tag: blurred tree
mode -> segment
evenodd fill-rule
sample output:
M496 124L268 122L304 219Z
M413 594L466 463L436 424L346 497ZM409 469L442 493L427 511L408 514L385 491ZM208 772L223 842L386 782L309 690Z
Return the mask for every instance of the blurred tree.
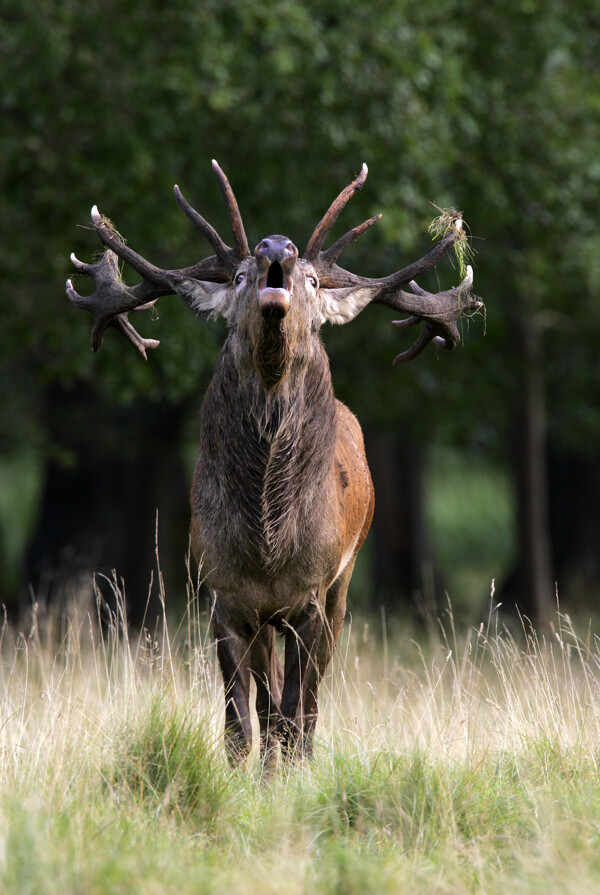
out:
M202 382L206 383L222 333L196 326L168 303L159 311L166 342L145 366L110 334L98 358L85 353L86 321L60 298L69 248L84 258L98 243L76 227L93 201L99 201L139 251L161 264L180 265L206 251L174 203L166 202L174 178L217 227L224 229L224 212L207 163L214 154L231 174L251 238L282 229L303 240L333 196L366 159L377 171L376 185L356 201L352 213L360 221L376 206L392 210L387 225L355 258L365 272L397 268L422 248L417 235L431 215L422 197L441 190L440 158L449 163L452 153L442 151L450 112L444 110L454 88L447 76L439 96L428 88L441 68L440 45L452 56L455 39L440 14L410 26L401 11L380 2L363 12L340 0L324 11L315 4L269 2L256 7L232 3L177 1L166 10L156 2L130 6L124 14L111 3L35 4L27 0L10 15L10 27L3 32L4 84L3 193L11 211L2 222L7 261L4 277L12 295L2 330L5 381L21 374L21 400L5 423L16 446L29 416L46 463L46 491L31 562L38 567L57 562L57 545L82 545L82 516L89 531L109 525L134 555L143 536L132 538L124 521L135 515L127 500L139 502L138 492L116 485L124 476L101 473L94 457L141 474L151 449L151 423L133 409L141 403L167 404L177 433ZM366 406L379 401L392 414L384 384L367 373ZM136 603L145 593L149 562L138 557L140 581L127 581ZM392 334L375 338L375 324L367 322L375 353L382 342L393 357ZM91 486L78 514L73 494L87 481ZM395 150L398 143L410 144L400 174ZM81 416L59 412L64 403L81 408ZM398 403L418 406L415 398L405 395ZM70 512L59 512L59 502L68 499ZM127 415L135 415L135 430L125 422ZM85 404L70 399L84 390ZM405 6L421 20L416 3ZM351 351L356 335L342 349Z
M489 304L491 321L485 341L480 326L468 326L468 351L438 358L432 350L404 370L388 365L405 337L388 326L390 314L374 308L349 327L326 333L337 390L380 441L380 454L396 459L417 498L382 502L386 517L376 525L378 564L379 595L391 595L403 573L406 593L430 594L431 558L419 503L429 441L443 441L489 452L506 462L512 441L515 468L536 468L536 476L517 475L522 524L514 596L544 616L552 573L543 555L548 543L544 463L545 425L557 454L596 450L600 440L597 294L600 276L596 214L598 180L598 13L590 3L523 0L511 5L466 0L373 2L362 8L347 0L242 4L229 0L118 3L97 0L4 3L0 41L3 127L0 164L5 211L0 220L4 295L0 333L3 453L34 444L47 476L34 559L39 566L56 560L56 546L40 547L50 524L56 542L81 550L81 527L111 532L92 559L107 572L117 562L114 543L126 544L128 590L134 604L144 602L149 579L148 532L154 524L154 490L124 487L135 475L143 486L160 474L149 462L165 449L171 459L167 481L181 481L180 432L188 432L224 333L217 327L194 324L176 298L163 300L156 319L143 320L140 329L164 342L145 364L111 331L99 356L86 351L89 321L70 307L62 291L71 250L84 259L99 246L82 223L96 201L136 249L163 267L191 263L208 251L169 196L173 181L219 230L227 232L220 196L208 164L216 156L235 187L251 242L270 231L285 232L301 245L337 190L367 161L372 175L339 227L382 211L384 220L343 258L349 268L382 275L423 253L427 223L436 212L427 203L462 207L478 241L477 288ZM58 512L66 494L84 490L91 483L81 514ZM159 501L159 517L179 518L166 496ZM404 532L394 544L384 540L391 527ZM99 471L96 460L102 456L114 472ZM458 273L440 269L442 286ZM543 420L540 388L550 398ZM537 427L523 447L526 422Z
M598 247L597 206L600 172L597 149L600 132L599 10L592 3L524 0L509 7L498 2L472 5L464 21L468 37L464 69L471 100L464 112L464 149L469 165L457 173L456 185L468 207L471 226L492 245L478 268L478 283L499 324L486 347L504 358L500 381L489 380L489 395L496 391L499 412L510 411L505 423L518 498L518 560L500 598L517 600L521 609L541 622L549 617L554 603L554 559L561 545L550 540L549 505L559 500L574 520L579 518L581 494L561 495L566 483L553 478L554 495L550 494L547 467L547 438L559 454L567 443L577 443L580 454L600 445L598 424L600 315L596 298L599 283L592 281ZM590 348L596 356L581 370ZM572 425L574 404L580 425Z

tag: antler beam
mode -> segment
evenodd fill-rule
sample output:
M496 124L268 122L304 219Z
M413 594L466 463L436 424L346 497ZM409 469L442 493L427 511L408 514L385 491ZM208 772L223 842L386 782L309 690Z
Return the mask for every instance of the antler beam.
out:
M407 320L392 322L402 329L425 321L425 327L412 347L394 358L394 365L408 361L419 355L431 341L444 350L453 350L461 339L456 322L465 311L476 311L483 306L482 302L472 295L473 271L469 265L462 283L453 289L435 294L426 292L416 284L415 278L434 267L457 241L464 238L461 215L457 214L445 236L421 258L387 277L375 279L356 275L338 266L335 262L342 251L376 222L382 215L377 215L345 234L327 250L322 250L325 239L339 214L356 192L362 188L368 173L367 166L363 164L361 172L335 199L310 238L304 257L316 267L321 287L336 290L347 290L349 296L361 287L371 293L367 300L411 315ZM410 293L401 289L409 284Z
M85 264L72 255L71 259L77 272L91 276L96 287L90 296L83 296L77 293L70 278L66 284L67 296L75 305L92 313L94 320L92 328L92 347L95 352L101 347L105 330L110 326L116 326L146 359L146 349L158 347L159 341L143 338L135 329L128 318L129 311L149 309L159 297L173 293L171 283L173 277L185 277L212 282L227 282L232 276L241 260L250 254L238 205L228 181L217 163L213 160L213 167L225 198L234 237L235 247L228 247L213 227L187 203L177 186L174 187L176 200L184 212L207 238L215 254L192 266L176 270L164 270L153 265L127 245L116 233L108 220L101 215L95 205L92 209L91 220L98 235L107 250L97 264ZM121 278L118 257L143 277L143 282L133 287L127 286Z

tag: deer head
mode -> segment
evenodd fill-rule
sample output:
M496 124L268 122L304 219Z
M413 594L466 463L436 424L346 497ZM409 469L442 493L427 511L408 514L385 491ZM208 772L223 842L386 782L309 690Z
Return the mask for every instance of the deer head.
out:
M370 302L378 303L411 315L405 320L392 322L400 327L426 324L414 345L394 358L394 365L413 359L431 342L445 350L453 350L460 340L456 321L463 312L479 309L482 303L471 294L473 278L470 266L462 283L453 289L432 294L420 289L413 279L434 266L461 235L462 221L458 213L447 235L418 261L380 280L358 276L336 265L340 253L382 216L376 216L347 232L325 251L322 246L342 209L366 181L367 168L364 164L359 175L338 195L314 231L302 256L288 238L277 234L264 238L251 254L238 205L228 181L216 162L212 161L229 213L234 242L229 248L211 225L187 203L176 185L175 197L182 210L207 238L215 254L190 267L177 270L165 270L155 267L126 245L94 205L91 222L108 250L97 264L86 264L71 256L77 271L91 275L97 288L89 298L78 295L69 279L65 288L72 303L93 313L92 348L99 350L107 326L116 326L146 358L146 349L158 347L157 341L140 337L127 317L130 311L147 309L162 295L177 292L197 314L209 318L223 317L240 339L240 348L254 346L255 361L268 384L278 381L288 368L288 356L301 354L303 343L326 321L339 324L349 322ZM141 275L144 282L132 288L124 284L119 274L117 255Z

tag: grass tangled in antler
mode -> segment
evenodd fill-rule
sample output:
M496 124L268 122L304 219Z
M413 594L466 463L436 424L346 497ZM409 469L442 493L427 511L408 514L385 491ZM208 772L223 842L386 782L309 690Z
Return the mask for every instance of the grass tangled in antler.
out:
M103 214L100 215L102 222L113 235L117 237L122 244L126 245L127 241L117 229L110 218ZM93 253L94 261L98 262L107 252L112 251L103 245ZM123 275L124 264L121 258L117 258L117 267L119 275L119 280L124 284Z
M433 203L431 204L441 213L429 224L428 231L435 243L450 233L456 233L457 237L452 247L462 282L466 276L468 266L474 264L475 251L472 246L470 230L463 217L461 212L453 208L440 208ZM464 315L468 318L479 315L483 316L483 323L484 335L486 330L486 307L482 301L480 308ZM455 226L458 218L461 222L461 228ZM459 291L459 305L460 301L461 291Z
M457 238L452 247L459 271L462 280L467 274L467 266L473 262L475 253L471 244L470 231L460 212L453 208L440 208L434 204L434 207L441 213L429 224L428 231L434 241L438 241L451 232L458 234ZM458 217L462 222L462 226L459 230L455 224Z

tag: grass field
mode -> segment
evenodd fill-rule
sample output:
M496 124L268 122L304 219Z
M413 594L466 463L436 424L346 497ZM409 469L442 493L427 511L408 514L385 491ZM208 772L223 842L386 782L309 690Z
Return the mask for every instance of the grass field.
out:
M556 614L555 629L543 640L527 627L513 637L503 629L492 606L489 624L458 637L446 612L439 634L418 646L403 630L381 632L362 621L348 624L332 670L324 682L316 754L313 762L279 767L271 781L262 780L256 754L244 770L230 771L222 747L223 700L211 642L193 601L180 631L129 641L118 608L101 635L95 611L74 610L68 622L33 618L31 628L19 634L4 626L1 648L2 723L0 733L0 893L60 893L282 893L512 892L596 892L600 890L600 781L598 773L600 710L600 640L588 630L578 637L568 618Z

